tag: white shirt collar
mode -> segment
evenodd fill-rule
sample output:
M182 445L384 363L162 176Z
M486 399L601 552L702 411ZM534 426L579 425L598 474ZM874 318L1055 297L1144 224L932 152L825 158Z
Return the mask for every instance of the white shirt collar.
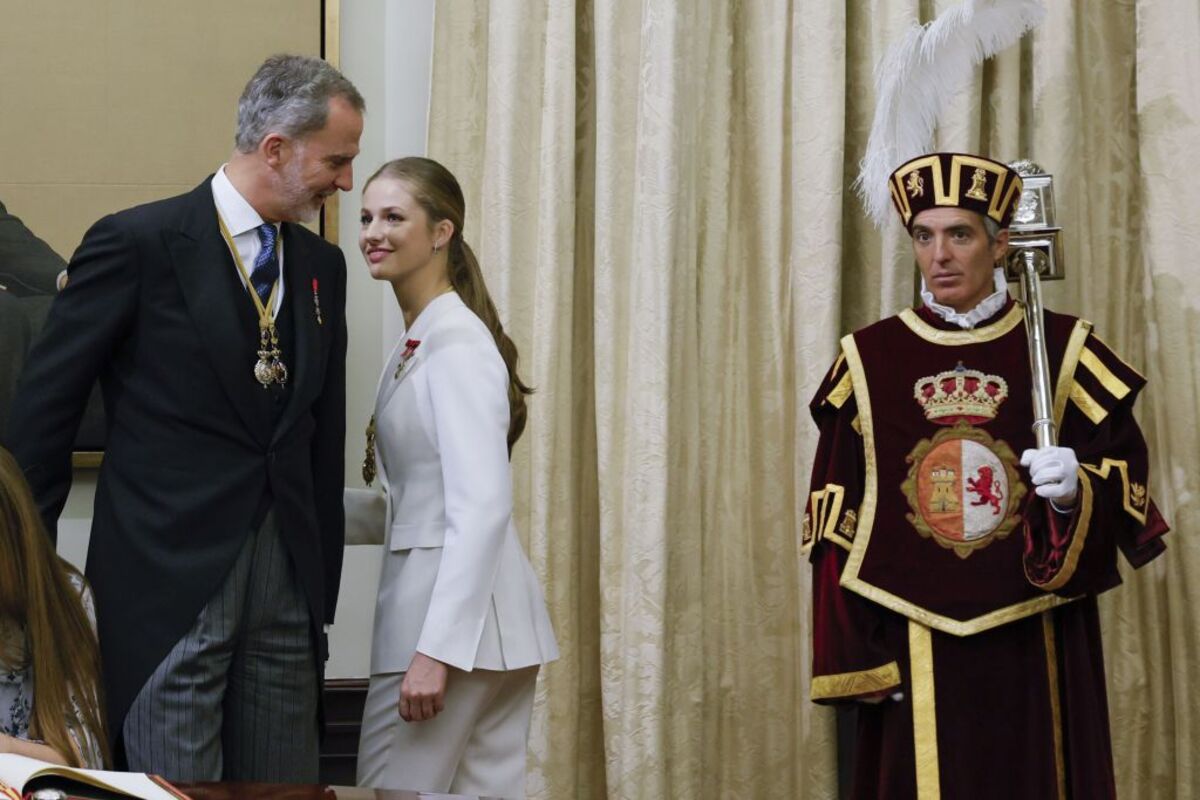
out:
M226 165L222 165L213 176L211 187L217 209L229 232L235 252L244 265L253 265L263 247L255 230L265 222L258 213L232 184L225 173ZM280 280L271 313L276 316L282 307L287 285L286 281ZM283 241L280 237L276 242L276 253L282 276L285 268L283 256ZM234 265L240 281L246 286L246 280ZM276 223L276 231L281 227Z
M1003 308L1008 298L1007 280L1003 269L995 268L993 277L995 291L966 313L959 313L950 307L937 303L922 277L920 294L924 304L947 322L958 326L963 329L973 329L981 322L992 317Z
M233 185L225 173L225 164L215 174L212 181L212 191L217 208L229 231L230 235L234 237L252 231L264 223L263 219Z

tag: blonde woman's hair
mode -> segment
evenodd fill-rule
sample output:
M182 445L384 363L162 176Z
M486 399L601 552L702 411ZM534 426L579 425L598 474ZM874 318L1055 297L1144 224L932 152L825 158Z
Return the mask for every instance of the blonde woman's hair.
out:
M465 212L465 199L459 183L450 171L434 160L420 157L408 157L387 162L366 180L364 189L377 179L384 177L403 181L416 201L425 212L431 225L443 220L451 222L455 230L448 244L448 265L451 284L462 300L484 323L494 338L509 374L508 395L510 410L510 423L507 438L509 454L523 432L527 418L526 396L534 391L522 382L517 372L518 352L514 343L504 330L497 311L488 291L477 259L462 235Z
M9 452L0 446L0 619L19 625L25 632L25 649L33 681L33 703L29 733L63 755L73 767L88 766L78 743L86 739L83 735L71 736L71 724L85 728L97 743L105 764L110 762L104 718L100 652L92 625L83 607L80 594L67 575L74 572L82 586L82 578L74 568L59 559L45 531L36 503L19 465Z

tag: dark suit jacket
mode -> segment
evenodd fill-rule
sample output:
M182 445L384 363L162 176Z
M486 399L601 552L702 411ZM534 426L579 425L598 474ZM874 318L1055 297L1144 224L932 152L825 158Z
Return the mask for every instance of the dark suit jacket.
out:
M30 231L21 220L8 212L4 204L0 201L0 283L7 287L7 291L18 296L43 295L53 295L57 290L57 276L66 265L62 258L46 243Z
M4 442L8 415L18 379L33 336L33 329L27 307L31 298L22 298L0 289L0 442ZM47 307L49 298L34 296L34 301L46 301Z
M0 202L0 285L6 288L0 289L0 441L4 441L11 402L25 357L34 336L40 328L56 289L57 276L66 265L62 258L30 230Z
M342 563L345 402L345 262L340 250L298 225L283 224L285 295L295 321L295 352L283 355L291 373L292 395L276 425L264 411L251 363L242 359L247 332L230 283L237 281L231 256L219 230L209 180L189 193L108 216L93 225L71 261L69 285L56 297L42 334L28 357L9 425L10 448L27 473L51 536L70 488L70 446L92 383L99 377L107 411L107 447L97 487L86 574L95 592L111 732L118 739L126 711L140 687L220 585L246 537L265 494L269 494L310 609L318 651L324 649L318 626L333 620ZM318 288L323 324L318 324L314 302Z

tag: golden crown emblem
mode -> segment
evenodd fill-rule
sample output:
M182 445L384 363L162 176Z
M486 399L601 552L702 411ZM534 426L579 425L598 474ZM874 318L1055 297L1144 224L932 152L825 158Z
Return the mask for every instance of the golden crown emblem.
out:
M961 361L955 368L932 376L919 379L914 385L914 397L923 410L927 419L937 424L951 425L961 420L974 424L991 420L995 417L1000 406L1008 396L1008 387L1004 378L964 367Z

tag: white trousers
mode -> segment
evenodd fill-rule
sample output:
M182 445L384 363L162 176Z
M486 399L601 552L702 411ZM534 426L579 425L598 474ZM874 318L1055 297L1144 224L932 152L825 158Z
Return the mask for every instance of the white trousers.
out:
M508 671L474 670L470 673L450 668L443 711L430 721L406 722L400 718L398 707L403 673L372 675L365 705L358 758L357 779L358 786L514 798L525 798L526 751L538 666Z

